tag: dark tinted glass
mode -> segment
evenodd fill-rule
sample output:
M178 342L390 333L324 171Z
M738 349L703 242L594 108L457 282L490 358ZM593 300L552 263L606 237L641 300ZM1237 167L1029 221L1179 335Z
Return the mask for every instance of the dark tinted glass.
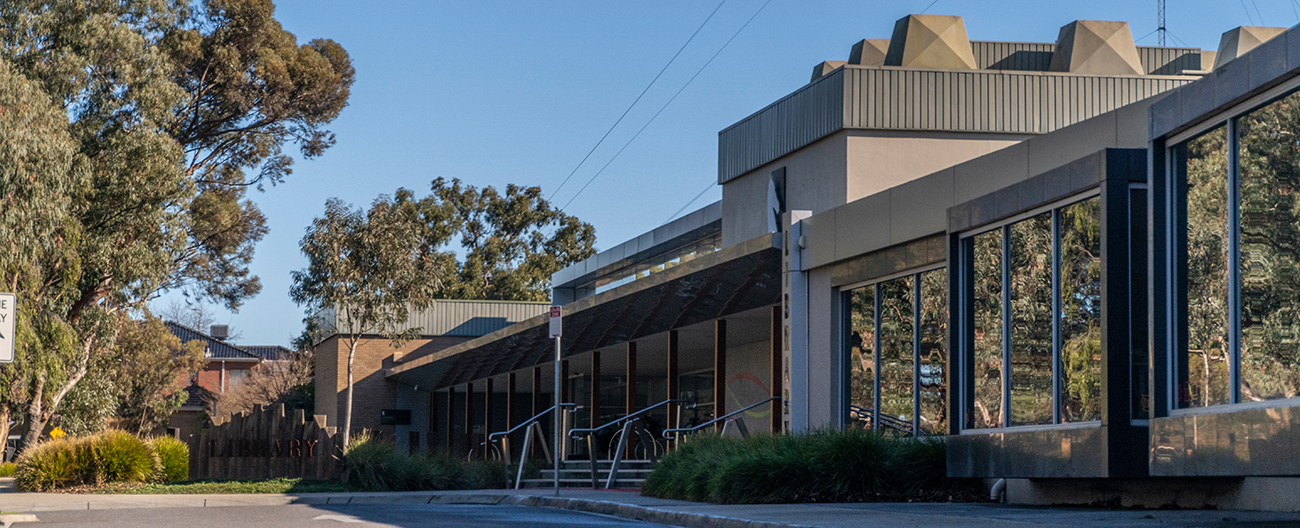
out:
M872 285L850 291L848 296L850 329L849 342L850 404L868 410L873 409L875 405L874 397L876 360L875 351L875 317L874 294L876 286Z
M1059 213L1060 229L1060 312L1061 419L1066 422L1095 420L1100 419L1101 403L1101 259L1100 198L1093 198L1064 207Z
M966 426L970 428L985 428L1000 427L1003 422L1002 410L1002 372L1003 368L1002 343L1002 231L998 229L974 236L969 240L973 262L971 273L972 296L970 309L974 322L971 335L973 352L971 368L972 398L966 410Z
M1240 398L1242 402L1294 397L1300 389L1300 143L1296 140L1300 129L1300 94L1292 94L1239 118L1239 199L1241 335L1240 358Z
M945 270L939 269L919 274L921 294L919 336L920 340L919 361L919 382L920 424L923 431L932 434L947 434L947 401L945 381L945 373L947 354L947 276Z
M882 420L887 420L891 417L910 422L914 416L913 399L914 332L913 295L914 275L882 282L880 286L881 305L880 324L881 347L880 368L880 412L885 415Z
M1051 423L1053 419L1052 370L1052 246L1051 213L1045 213L1011 225L1009 231L1011 327L1010 346L1010 389L1011 425L1026 425Z
M1228 225L1226 132L1223 127L1185 143L1185 167L1187 194L1186 229L1187 245L1185 289L1187 297L1186 325L1188 337L1187 348L1178 367L1180 380L1178 401L1180 407L1197 407L1229 403L1228 362L1229 325L1228 316Z

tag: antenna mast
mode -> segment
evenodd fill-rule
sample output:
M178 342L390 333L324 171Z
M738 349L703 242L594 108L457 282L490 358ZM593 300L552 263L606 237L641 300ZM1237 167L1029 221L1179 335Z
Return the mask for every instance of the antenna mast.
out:
M1158 34L1158 46L1165 47L1166 43L1166 4L1165 0L1157 0L1158 18L1158 26L1157 30Z

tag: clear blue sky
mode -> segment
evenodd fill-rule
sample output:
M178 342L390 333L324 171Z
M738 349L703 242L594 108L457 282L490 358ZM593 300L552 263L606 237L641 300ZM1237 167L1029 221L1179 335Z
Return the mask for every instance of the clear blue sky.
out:
M327 198L337 196L357 205L368 205L376 196L404 186L423 194L434 177L456 177L476 186L537 185L549 195L715 7L719 0L675 1L453 2L280 0L276 18L302 42L319 37L333 38L349 51L358 74L349 105L332 125L338 144L319 159L298 162L286 183L252 196L267 216L270 232L258 246L253 270L263 281L263 291L236 314L217 309L217 320L242 332L242 344L284 344L301 331L302 310L288 299L291 271L307 265L296 244ZM1053 42L1060 27L1075 19L1127 20L1140 45L1155 45L1156 12L1156 0L1095 0L1080 2L1005 0L908 0L886 1L774 0L638 139L566 210L597 227L599 249L609 247L658 226L716 179L717 132L807 83L812 67L824 60L846 60L852 43L864 38L888 38L896 19L915 12L964 16L970 39ZM605 143L554 199L562 206L723 44L766 0L729 0ZM1221 33L1239 25L1292 26L1300 20L1293 0L1168 0L1169 44L1216 49ZM721 199L721 189L715 185L691 209Z

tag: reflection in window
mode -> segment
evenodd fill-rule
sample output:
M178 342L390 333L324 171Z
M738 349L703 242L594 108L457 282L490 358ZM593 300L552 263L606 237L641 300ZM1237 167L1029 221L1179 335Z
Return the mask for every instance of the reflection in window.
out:
M1051 423L1053 419L1052 404L1052 301L1051 296L1052 244L1051 213L1045 213L1011 225L1009 231L1010 267L1010 309L1011 313L1010 386L1011 425L1027 425Z
M973 378L973 397L967 413L967 428L985 428L998 427L1003 423L1002 408L1002 230L995 230L972 237L973 279L972 315L974 319L972 372Z
M1101 415L1101 257L1100 198L1093 198L1060 209L1060 287L1061 393L1060 415L1063 422L1098 420Z
M918 394L920 409L920 423L924 432L932 434L947 434L947 423L945 381L945 371L947 355L946 343L948 318L947 307L947 283L945 270L939 269L919 274L921 296L919 336L920 336Z
M1294 93L1238 119L1239 154L1238 161L1240 303L1240 402L1294 397L1300 389L1300 322L1300 152L1296 135L1300 130L1300 93ZM1189 188L1192 176L1189 146ZM1189 221L1191 225L1191 200L1189 195ZM1189 251L1192 229L1189 224Z
M1222 127L1185 143L1185 166L1187 191L1186 238L1187 349L1179 369L1180 380L1179 401L1181 407L1198 407L1227 403L1229 399L1228 346L1228 208L1226 130Z
M883 282L880 287L881 302L880 327L881 344L880 371L880 412L888 416L881 419L893 417L903 421L911 421L913 416L913 320L913 275Z
M850 310L849 348L850 376L850 404L865 409L873 409L875 405L874 392L876 360L875 353L875 314L874 297L875 285L852 290L849 294Z

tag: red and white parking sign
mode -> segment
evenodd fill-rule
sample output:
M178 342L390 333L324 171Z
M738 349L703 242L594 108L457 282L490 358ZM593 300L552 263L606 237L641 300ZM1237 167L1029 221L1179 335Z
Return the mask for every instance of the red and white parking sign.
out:
M562 306L551 306L549 314L550 314L549 325L551 338L562 337Z

